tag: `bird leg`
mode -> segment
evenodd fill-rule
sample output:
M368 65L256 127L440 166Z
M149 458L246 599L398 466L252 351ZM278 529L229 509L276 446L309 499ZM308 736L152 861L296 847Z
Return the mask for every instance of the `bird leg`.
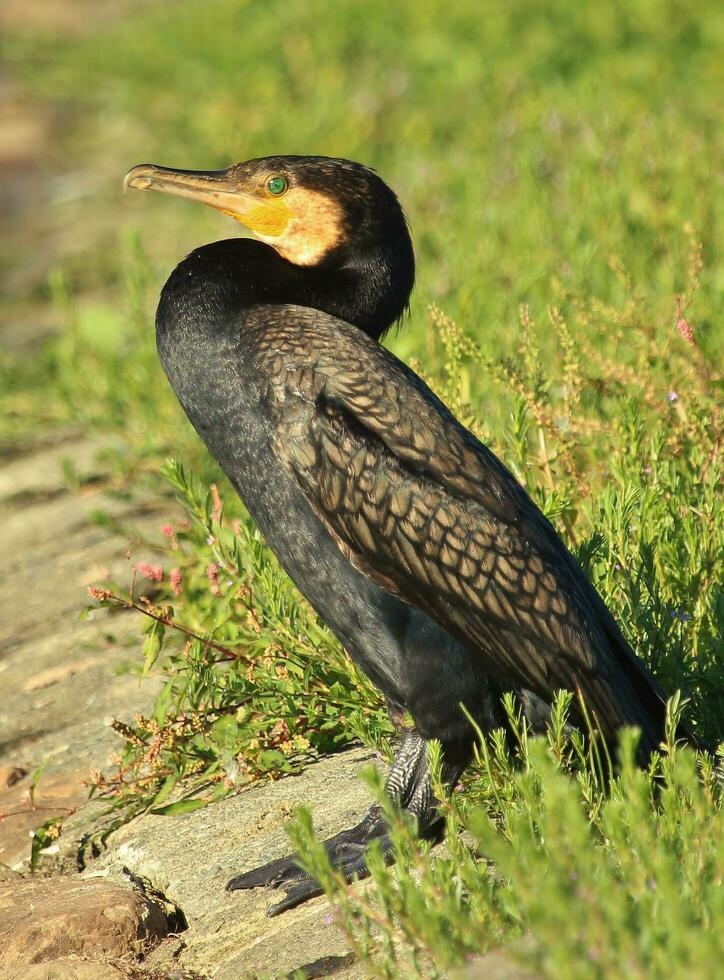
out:
M431 786L425 740L413 729L404 734L384 787L389 796L405 811L415 815L418 835L428 840L439 838L443 824ZM347 881L368 876L366 853L372 841L377 841L384 859L390 864L394 860L393 849L381 806L375 804L355 827L341 832L324 842L332 866L342 872ZM295 855L289 855L233 878L226 884L229 891L267 886L284 891L285 897L268 908L268 916L275 916L323 893L323 889L315 879L301 868ZM466 765L443 762L443 781L453 785Z

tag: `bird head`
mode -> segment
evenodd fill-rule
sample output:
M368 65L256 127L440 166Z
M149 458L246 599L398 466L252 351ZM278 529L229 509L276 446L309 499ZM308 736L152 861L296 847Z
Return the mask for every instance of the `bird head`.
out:
M172 169L149 164L136 165L125 177L124 188L161 191L204 203L237 220L291 263L303 267L313 267L336 261L340 266L381 246L408 251L412 263L412 248L402 208L393 192L375 172L353 161L317 156L271 156L247 161L220 171L200 171Z

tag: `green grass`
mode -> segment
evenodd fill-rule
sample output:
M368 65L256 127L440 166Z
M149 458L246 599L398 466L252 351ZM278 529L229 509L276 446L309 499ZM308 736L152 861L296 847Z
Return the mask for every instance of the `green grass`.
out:
M333 904L334 915L371 977L448 976L448 970L505 941L509 968L525 967L535 976L592 980L706 977L717 973L724 942L718 923L723 912L721 784L710 765L698 769L692 751L675 747L670 733L664 753L645 774L634 766L635 736L629 730L621 739L618 774L604 795L595 767L561 737L568 699L558 701L548 739L529 740L511 701L506 705L517 733L516 767L502 738L481 745L475 782L463 797L446 803L448 853L432 861L406 822L386 804L400 863L390 870L378 856L371 864L374 886L364 897L332 871L322 846L315 840L309 811L301 811L291 832L308 869L320 878ZM384 803L379 782L370 773L370 783Z
M639 653L669 692L683 691L687 723L712 747L723 737L724 695L719 409L717 405L723 302L720 92L724 81L724 11L712 0L693 5L642 0L604 5L443 2L210 2L138 7L80 40L6 34L0 44L16 78L65 120L49 153L88 193L51 211L66 256L43 294L18 299L53 303L65 328L31 356L0 356L0 449L13 453L44 427L70 422L110 435L104 466L113 493L142 486L179 499L188 517L158 535L167 552L160 569L138 567L135 583L99 583L101 605L133 605L145 626L135 670L161 672L165 681L151 717L120 720L125 745L121 767L97 780L110 805L105 829L148 807L170 814L207 803L255 779L280 776L359 736L386 753L390 734L379 699L280 571L181 413L157 363L151 323L159 288L173 264L196 244L239 232L215 214L151 195L120 196L122 174L137 161L207 168L270 152L310 152L353 157L376 167L398 192L412 221L419 276L409 318L389 342L508 463L563 532ZM451 833L464 826L498 869L468 860L454 843L452 860L431 863L400 824L400 871L376 871L376 890L365 906L329 878L346 927L372 971L384 976L430 963L453 965L472 952L531 932L536 968L548 976L691 976L715 970L722 873L720 804L710 763L670 747L647 776L627 768L607 794L587 759L552 735L548 745L521 740L511 755L497 734L471 772L460 806L450 802ZM0 259L11 270L25 259L4 247Z

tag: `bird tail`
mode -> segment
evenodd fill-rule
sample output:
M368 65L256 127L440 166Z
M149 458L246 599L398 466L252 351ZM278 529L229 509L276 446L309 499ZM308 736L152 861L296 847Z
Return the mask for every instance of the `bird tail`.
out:
M628 725L639 728L641 735L638 748L639 762L646 764L651 754L659 748L666 735L666 697L647 667L636 655L624 636L618 624L595 589L591 587L597 619L609 647L614 654L618 669L615 684L609 686L613 697L607 700L615 702L615 710L599 720L599 726L608 744L615 746L619 727ZM699 747L697 740L681 722L677 727L676 736L695 747Z

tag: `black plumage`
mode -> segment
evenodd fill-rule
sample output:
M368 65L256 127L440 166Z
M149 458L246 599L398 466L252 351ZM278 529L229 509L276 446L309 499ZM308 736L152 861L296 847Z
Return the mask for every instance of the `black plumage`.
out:
M380 345L379 339L406 308L414 278L413 251L404 216L394 194L377 175L356 163L317 157L269 157L217 172L174 171L143 164L129 172L126 184L193 197L234 216L255 231L262 241L232 239L197 249L176 268L163 289L157 316L157 345L165 371L187 415L236 488L286 571L361 667L384 694L394 718L410 713L416 728L405 733L387 787L418 819L419 832L433 836L440 827L426 767L425 741L437 737L443 744L445 778L453 782L471 758L472 732L461 702L485 730L501 722L500 695L515 690L538 728L557 689L579 691L604 738L610 742L622 724L640 727L642 755L654 749L663 735L664 705L656 684L626 642L617 624L546 518L495 455L462 426L418 376ZM289 857L230 881L231 889L273 883L287 894L271 911L279 912L320 891ZM364 873L364 848L375 837L389 850L384 821L374 807L360 825L327 842L332 858L348 875Z

